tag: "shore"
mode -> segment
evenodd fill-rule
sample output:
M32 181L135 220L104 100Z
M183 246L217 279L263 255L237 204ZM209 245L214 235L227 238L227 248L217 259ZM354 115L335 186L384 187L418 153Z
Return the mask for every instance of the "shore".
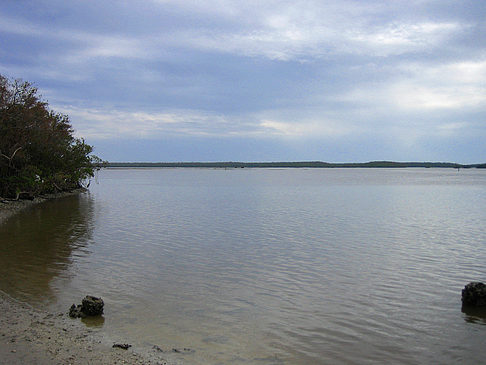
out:
M78 319L73 319L68 316L68 307L65 313L52 313L38 308L34 308L28 304L17 300L0 290L0 354L0 364L36 364L41 365L64 364L162 364L167 365L175 362L163 359L157 351L149 358L132 348L126 350L112 347L113 343L107 343L102 335L90 329ZM47 195L30 200L13 201L9 200L0 200L0 224L16 213L29 207L47 200L59 198L84 192L86 189L79 189L74 191L57 194Z
M32 200L9 200L0 198L0 224L8 218L16 213L33 205L41 203L47 200L55 199L78 194L82 193L87 191L87 189L82 188L70 191L52 194L48 194L37 197Z
M67 313L51 313L33 308L28 304L20 302L0 291L0 309L2 314L0 318L0 364L37 364L41 365L64 364L169 364L164 359L154 360L146 359L140 354L131 349L125 350L112 347L104 342L100 335L86 327L81 321L69 318Z

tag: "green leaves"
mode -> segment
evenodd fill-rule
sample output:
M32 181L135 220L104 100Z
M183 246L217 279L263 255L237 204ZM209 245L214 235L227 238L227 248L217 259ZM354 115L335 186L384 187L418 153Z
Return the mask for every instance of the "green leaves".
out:
M0 74L0 197L15 197L20 192L28 192L35 195L71 189L80 187L82 181L93 176L101 161L98 157L91 155L93 148L82 139L73 138L73 129L67 116L50 110L47 103L41 100L37 90L32 84L18 80L11 81Z

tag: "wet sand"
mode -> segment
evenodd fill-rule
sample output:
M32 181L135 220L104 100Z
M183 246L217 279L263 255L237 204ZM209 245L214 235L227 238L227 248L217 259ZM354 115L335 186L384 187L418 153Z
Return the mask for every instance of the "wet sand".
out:
M7 364L103 364L168 364L164 359L154 360L147 359L132 349L126 350L115 348L104 342L100 335L86 327L81 321L72 319L65 313L51 313L33 308L28 304L17 301L0 291L0 364Z
M0 291L0 364L37 364L41 365L62 364L163 364L175 363L171 361L167 361L157 353L149 359L132 348L126 350L112 347L113 343L106 343L102 336L90 329L82 321L69 318L66 308L66 313L50 313L21 302ZM81 190L45 196L31 200L14 201L8 200L0 200L0 224L16 213L33 205L47 200L81 193L85 190Z

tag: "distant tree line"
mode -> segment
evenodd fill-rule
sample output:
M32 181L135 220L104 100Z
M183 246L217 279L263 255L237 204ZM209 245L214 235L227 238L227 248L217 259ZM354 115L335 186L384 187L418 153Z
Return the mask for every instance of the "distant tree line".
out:
M154 167L179 168L408 168L412 167L431 168L486 168L486 164L475 164L467 165L445 162L404 162L382 161L374 161L362 163L331 163L319 161L276 162L233 162L152 162L107 162L105 167L143 167L147 168Z
M37 89L31 83L20 80L11 80L4 76L0 75L0 197L7 198L32 197L42 194L69 190L81 187L84 181L94 175L94 171L99 167L102 161L97 157L91 154L93 148L82 139L73 137L73 129L67 115L55 112L50 109L47 102L42 100Z

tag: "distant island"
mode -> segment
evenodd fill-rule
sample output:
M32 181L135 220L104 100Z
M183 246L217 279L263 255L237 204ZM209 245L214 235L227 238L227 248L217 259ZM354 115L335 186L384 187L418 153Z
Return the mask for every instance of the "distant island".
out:
M382 161L374 161L362 163L331 163L319 161L283 162L233 162L228 162L105 162L102 167L120 168L135 167L148 168L152 167L169 168L453 168L457 169L478 168L486 168L486 163L478 164L462 164L446 162L404 162Z

